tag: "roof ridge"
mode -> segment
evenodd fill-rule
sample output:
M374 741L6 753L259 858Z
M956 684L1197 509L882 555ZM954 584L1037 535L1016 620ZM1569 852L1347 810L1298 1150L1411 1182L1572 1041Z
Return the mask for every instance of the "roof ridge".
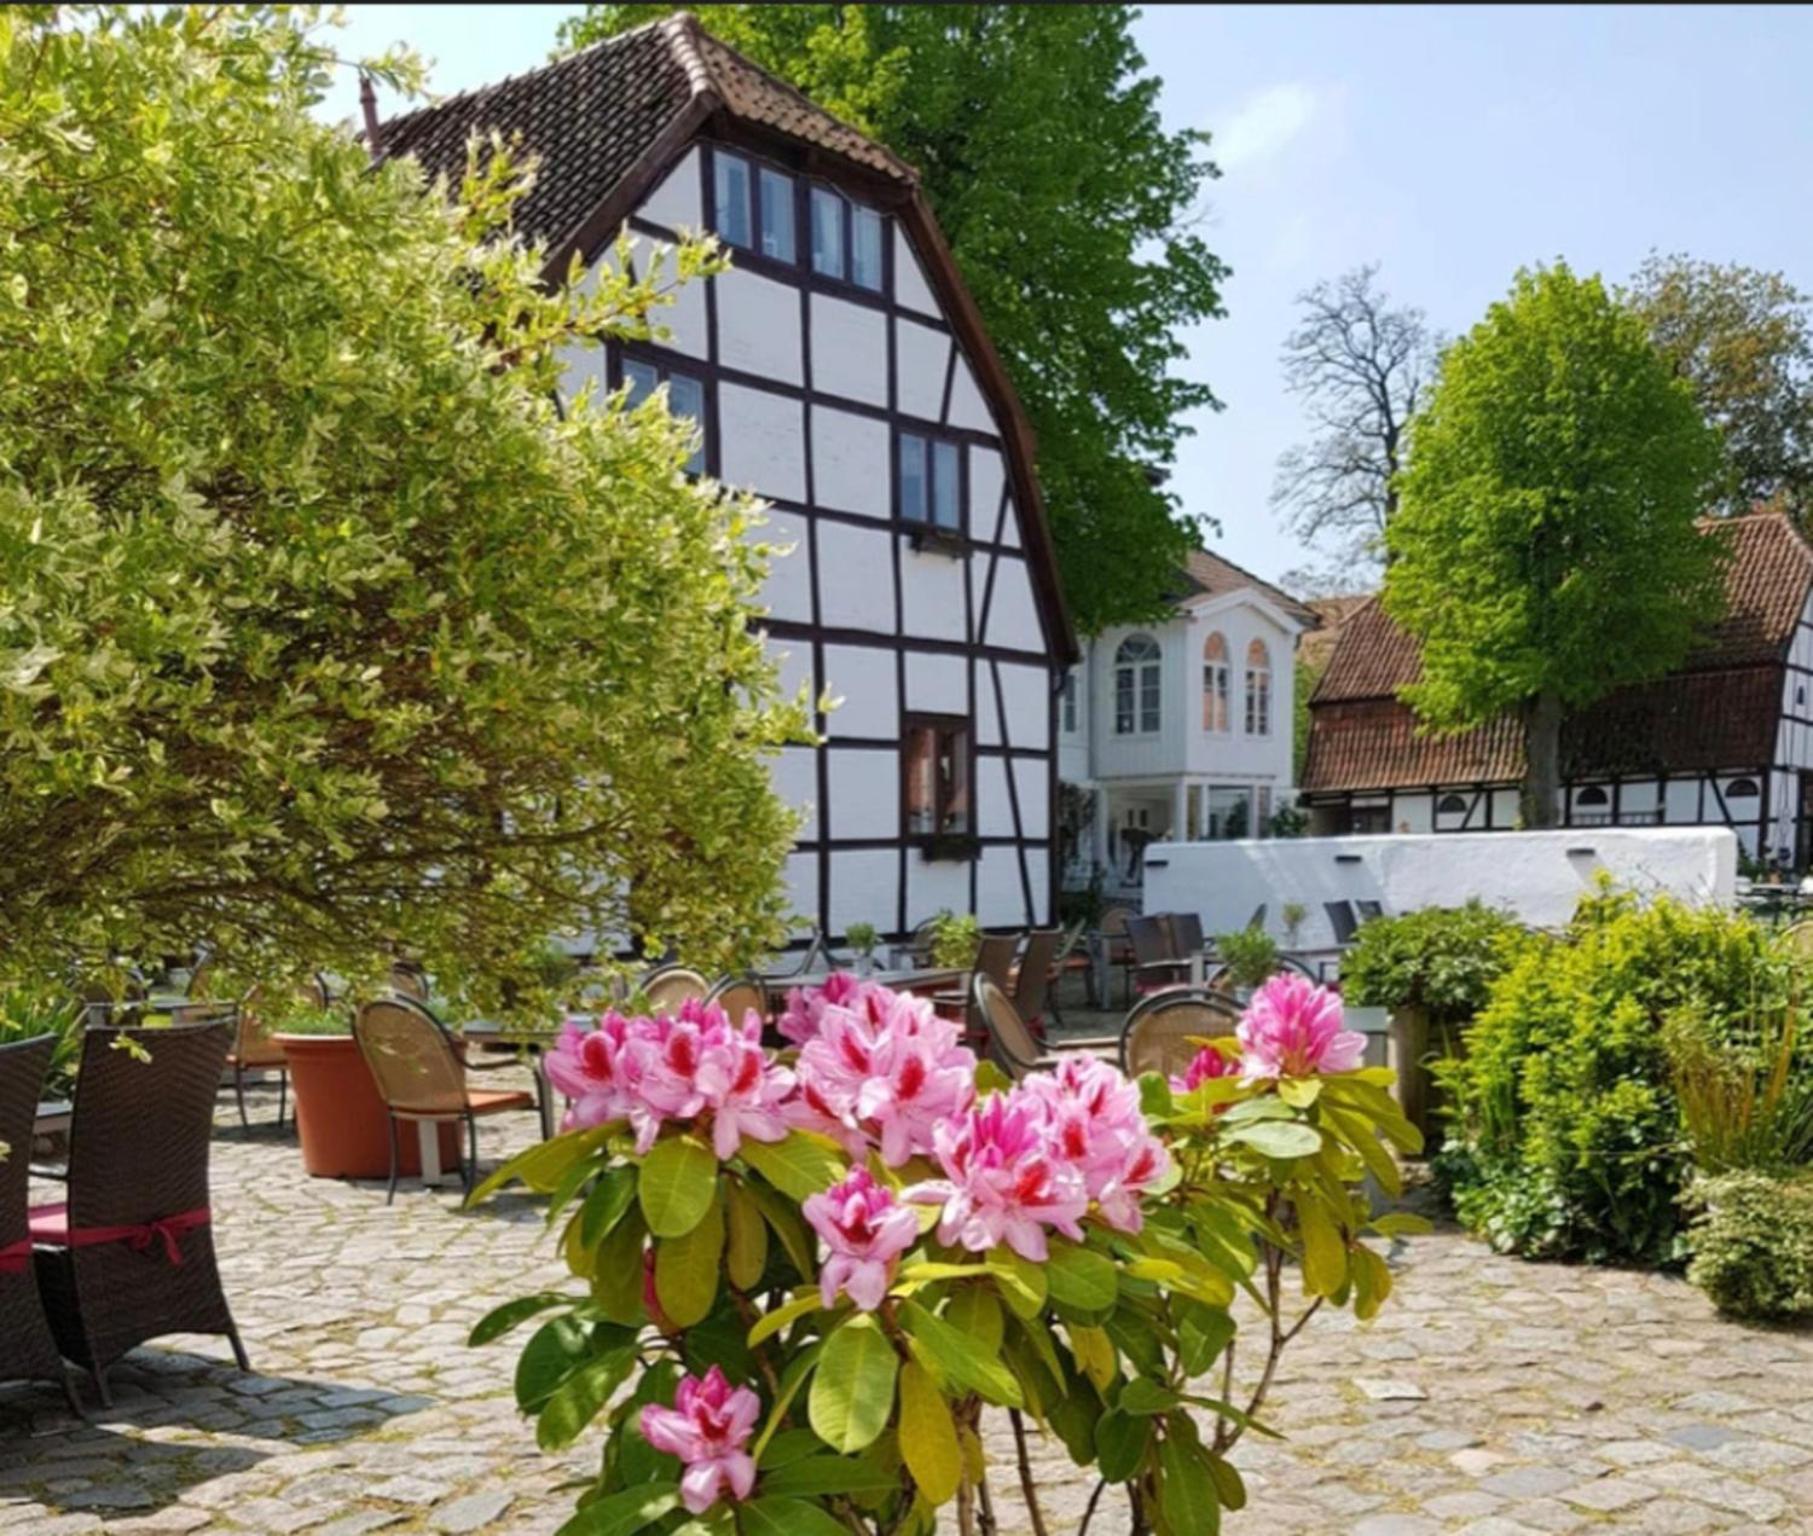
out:
M1289 606L1306 612L1310 612L1308 600L1297 598L1276 583L1260 577L1251 570L1218 551L1204 546L1195 551L1216 559L1255 585L1284 600Z

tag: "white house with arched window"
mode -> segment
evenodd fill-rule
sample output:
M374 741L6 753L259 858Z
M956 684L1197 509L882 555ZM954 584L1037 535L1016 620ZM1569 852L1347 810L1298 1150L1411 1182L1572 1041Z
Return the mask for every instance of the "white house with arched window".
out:
M1293 671L1297 637L1317 622L1311 612L1288 595L1218 556L1200 550L1190 556L1171 615L1152 624L1111 628L1084 644L1084 657L1064 683L1059 722L1059 777L1067 788L1060 837L1064 844L1066 884L1081 886L1100 870L1105 888L1118 895L1138 886L1142 852L1150 841L1267 836L1275 812L1293 801Z

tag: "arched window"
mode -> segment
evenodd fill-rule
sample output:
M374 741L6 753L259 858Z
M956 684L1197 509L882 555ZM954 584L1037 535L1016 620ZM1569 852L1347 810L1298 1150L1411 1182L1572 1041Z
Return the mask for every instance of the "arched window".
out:
M1203 650L1202 699L1202 727L1205 732L1226 733L1229 729L1230 668L1228 647L1224 636L1218 631L1210 634L1205 640Z
M1609 804L1609 798L1603 787L1590 785L1579 790L1576 795L1575 802L1577 808L1603 808Z
M1245 728L1248 735L1265 736L1271 734L1271 666L1268 648L1262 640L1254 639L1248 647L1246 659L1245 688Z
M1157 734L1161 723L1161 663L1159 645L1149 635L1140 634L1128 637L1117 649L1115 660L1115 735Z
M1760 792L1756 780L1748 778L1740 778L1732 781L1726 788L1726 800L1758 798Z
M1445 816L1454 815L1466 815L1468 811L1468 802L1461 794L1449 793L1440 797L1436 807L1437 814Z

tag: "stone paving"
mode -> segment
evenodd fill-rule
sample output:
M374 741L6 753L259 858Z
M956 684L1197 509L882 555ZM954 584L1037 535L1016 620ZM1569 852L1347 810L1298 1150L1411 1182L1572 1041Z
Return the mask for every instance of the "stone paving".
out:
M595 1438L554 1459L539 1452L508 1396L516 1339L478 1352L463 1345L470 1323L496 1302L564 1279L533 1208L509 1198L468 1216L452 1193L405 1187L387 1210L382 1187L306 1179L291 1133L276 1136L268 1098L250 1134L223 1112L215 1162L217 1236L227 1285L258 1375L239 1376L222 1341L174 1339L136 1353L114 1373L117 1407L80 1423L44 1388L0 1387L0 1536L270 1533L549 1536L572 1510L555 1485L595 1467ZM1361 1536L1520 1536L1529 1532L1813 1530L1813 1335L1744 1328L1718 1321L1700 1296L1679 1280L1637 1273L1520 1264L1445 1229L1398 1247L1396 1296L1374 1324L1320 1317L1288 1353L1268 1418L1289 1438L1241 1446L1252 1502L1228 1530L1338 1532ZM1091 1487L1054 1447L1035 1461L1054 1536L1073 1530ZM532 1115L500 1116L480 1131L486 1163L534 1135ZM1090 1530L1124 1531L1125 1507L1109 1494ZM1003 1493L998 1510L1003 1536L1026 1529L1022 1511Z

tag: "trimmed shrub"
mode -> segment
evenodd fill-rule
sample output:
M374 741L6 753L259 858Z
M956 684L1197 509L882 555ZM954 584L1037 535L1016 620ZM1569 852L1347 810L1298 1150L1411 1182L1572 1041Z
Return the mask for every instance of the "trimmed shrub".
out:
M1532 938L1514 918L1474 900L1459 908L1427 908L1400 916L1375 918L1362 925L1340 968L1344 996L1356 1005L1425 1009L1433 1023L1454 1024L1468 1021L1487 1003L1492 987Z
M1779 1016L1787 1001L1791 965L1781 943L1748 916L1661 899L1644 904L1631 895L1603 888L1585 898L1564 936L1530 943L1497 981L1469 1031L1467 1055L1437 1068L1452 1105L1448 1142L1437 1164L1463 1222L1501 1249L1530 1256L1665 1265L1685 1259L1679 1200L1689 1169L1666 1034L1671 1020L1687 1023L1709 1040L1746 1040L1756 1019Z
M1687 1200L1695 1214L1687 1236L1692 1252L1687 1278L1708 1295L1721 1312L1747 1320L1780 1320L1813 1316L1813 1175L1785 1179L1748 1171L1698 1181Z

